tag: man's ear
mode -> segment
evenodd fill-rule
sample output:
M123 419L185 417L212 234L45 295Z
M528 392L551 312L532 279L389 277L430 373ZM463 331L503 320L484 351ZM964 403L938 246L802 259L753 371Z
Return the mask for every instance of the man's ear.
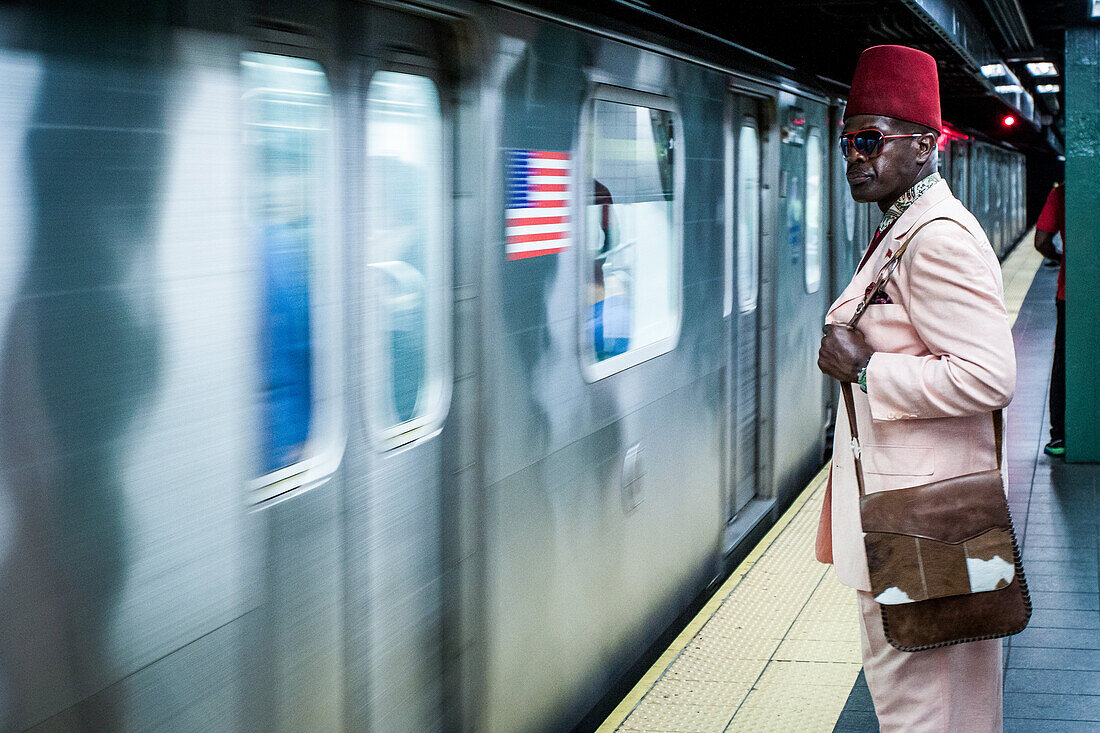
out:
M917 162L921 165L928 161L937 148L937 136L932 133L926 133L917 139L918 151L916 158Z

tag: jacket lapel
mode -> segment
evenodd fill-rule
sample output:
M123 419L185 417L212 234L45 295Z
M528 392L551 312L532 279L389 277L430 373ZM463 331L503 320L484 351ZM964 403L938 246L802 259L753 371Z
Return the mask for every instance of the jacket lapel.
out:
M952 196L947 181L941 180L910 205L898 219L862 269L854 275L851 281L838 298L829 308L828 315L832 315L837 310L854 299L864 297L867 288L872 282L881 268L902 243L915 226L928 217L936 205Z
M835 302L830 306L827 317L851 301L864 297L867 287L872 281L877 270L873 263L877 258L877 251L872 258L853 278ZM880 244L880 249L885 245L885 241Z

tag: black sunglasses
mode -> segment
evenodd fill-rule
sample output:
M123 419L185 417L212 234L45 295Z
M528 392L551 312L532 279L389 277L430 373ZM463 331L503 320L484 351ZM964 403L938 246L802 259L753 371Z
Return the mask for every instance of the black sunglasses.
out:
M879 130L871 128L842 134L839 139L841 153L844 158L848 158L852 149L867 158L873 158L882 154L886 139L921 137L922 133L897 135L885 135Z

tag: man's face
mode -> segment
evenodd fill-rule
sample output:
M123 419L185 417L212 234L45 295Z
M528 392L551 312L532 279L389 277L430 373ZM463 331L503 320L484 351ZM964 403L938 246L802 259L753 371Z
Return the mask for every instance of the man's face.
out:
M929 158L927 154L921 155L921 137L885 139L882 153L870 159L852 148L846 160L846 176L853 198L858 202L884 202L888 206L911 187L924 162ZM898 121L893 118L875 115L854 115L845 120L844 133L867 129L877 129L885 135L909 134L912 130L899 128Z

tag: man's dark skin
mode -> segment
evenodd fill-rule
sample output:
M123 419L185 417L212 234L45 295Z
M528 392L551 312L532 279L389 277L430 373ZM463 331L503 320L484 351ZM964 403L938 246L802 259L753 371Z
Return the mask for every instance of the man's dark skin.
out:
M920 137L887 139L882 154L870 159L852 148L847 159L847 179L854 200L861 203L876 202L883 212L916 183L937 170L936 134L920 126L893 118L875 115L852 115L844 124L844 133L873 128L887 135L922 133ZM859 329L851 330L842 325L828 324L823 327L824 334L819 351L818 366L824 374L843 382L856 382L859 371L867 366L873 353Z

